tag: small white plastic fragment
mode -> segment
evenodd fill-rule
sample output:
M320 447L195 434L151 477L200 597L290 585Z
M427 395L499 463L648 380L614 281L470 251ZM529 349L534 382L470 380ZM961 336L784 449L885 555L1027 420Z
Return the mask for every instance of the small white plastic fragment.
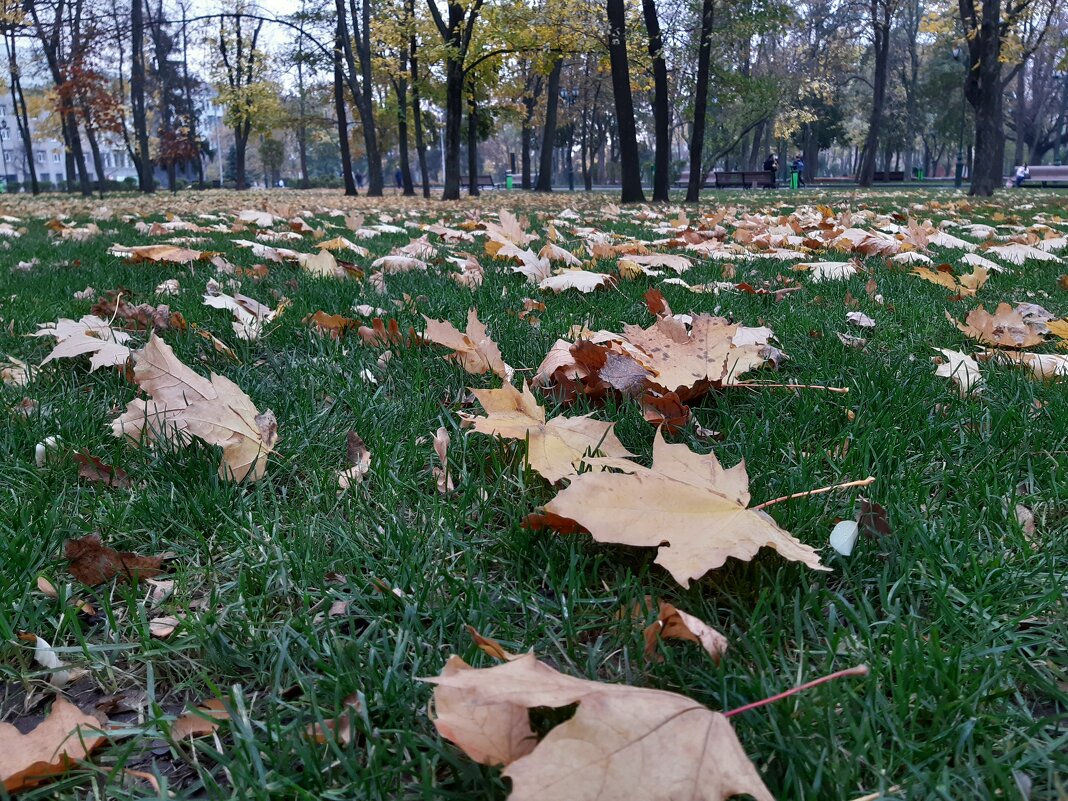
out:
M859 535L859 527L857 522L853 520L843 520L834 527L830 535L830 545L839 553L844 556L849 556L852 552Z

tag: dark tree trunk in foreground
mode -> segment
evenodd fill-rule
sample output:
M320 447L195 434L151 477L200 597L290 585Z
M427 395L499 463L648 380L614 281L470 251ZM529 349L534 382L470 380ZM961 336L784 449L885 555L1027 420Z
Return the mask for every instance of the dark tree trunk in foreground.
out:
M559 59L554 64L548 78L545 121L540 153L538 178L534 190L538 192L552 192L552 157L556 139L557 123L560 94L560 83L563 61Z
M686 203L697 203L704 180L703 154L707 112L707 101L710 65L711 39L714 17L714 0L703 0L694 104L694 119L689 151L689 175L687 188Z
M639 156L625 35L625 13L624 0L607 0L607 16L609 27L609 50L613 90L617 122L621 173L621 202L625 203L646 201L641 184Z
M397 100L397 117L399 157L403 191L403 196L414 196L415 192L410 168L409 151L409 140L407 120L408 109L407 104L407 57L405 53L401 59L399 76L394 83Z
M368 166L368 196L383 196L384 185L381 160L374 118L373 87L371 80L370 25L370 0L364 0L362 10L358 16L355 2L350 0L348 7L352 17L352 36L349 35L345 0L336 0L335 5L339 27L341 27L344 59L347 66L346 76L360 120Z
M339 145L342 164L342 174L344 185L344 193L348 196L357 196L357 192L352 171L352 163L348 135L348 129L344 97L345 85L342 58L342 50L343 46L341 40L343 29L339 19L336 25L333 59L334 79L334 94L335 112L337 120Z
M652 62L654 82L654 100L653 104L655 147L654 163L653 202L665 202L669 201L670 169L670 150L669 131L670 121L667 68L663 50L663 37L659 24L655 0L643 0L643 12L648 35L648 49Z

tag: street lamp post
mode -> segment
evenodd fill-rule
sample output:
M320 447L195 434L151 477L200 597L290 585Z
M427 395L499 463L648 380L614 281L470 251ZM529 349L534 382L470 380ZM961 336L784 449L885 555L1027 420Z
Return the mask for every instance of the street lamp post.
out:
M964 152L963 148L965 119L965 104L966 98L965 93L964 84L962 81L961 90L961 105L959 127L958 148L955 169L954 187L961 188L963 183L964 163ZM962 51L960 47L955 47L952 52L953 61L957 62L961 61Z

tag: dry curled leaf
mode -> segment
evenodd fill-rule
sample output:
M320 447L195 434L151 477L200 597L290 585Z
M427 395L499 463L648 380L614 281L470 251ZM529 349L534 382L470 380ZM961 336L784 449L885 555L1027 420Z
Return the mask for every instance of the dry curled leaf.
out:
M223 701L215 697L204 702L195 709L184 713L175 720L170 726L170 734L173 740L179 741L189 737L205 736L214 732L218 729L220 720L230 720L230 714L226 709Z
M652 468L634 466L632 473L585 473L572 477L570 485L545 506L546 512L573 520L587 530L599 542L658 548L656 560L683 586L724 564L731 557L745 561L752 559L762 547L771 547L787 560L798 561L813 569L822 569L817 552L785 531L765 511L749 509L749 481L744 462L725 470L712 453L700 455L681 444L667 444L658 430L655 436Z
M85 451L74 453L73 458L79 465L78 473L80 477L94 483L99 483L106 486L126 489L131 487L132 483L128 475L124 470L105 463L99 458Z
M655 655L658 640L679 639L698 643L717 665L728 648L728 642L725 636L706 623L666 602L660 600L658 618L644 630L645 656L648 660Z
M982 383L982 378L977 361L969 355L949 349L934 348L943 354L944 359L936 371L936 375L949 378L957 385L962 395L967 395L979 390Z
M358 732L356 725L356 718L360 715L362 708L362 701L359 693L352 693L342 701L342 713L335 718L327 719L320 722L308 724L305 729L306 736L318 743L323 744L333 740L342 746L347 746L355 740Z
M502 664L477 671L453 655L438 678L423 679L436 685L432 718L439 733L480 764L505 765L504 775L512 781L511 801L603 801L641 801L684 797L693 801L721 801L737 794L748 794L759 801L774 800L744 751L727 718L682 695L656 690L567 677L528 654ZM529 726L529 710L538 707L561 708L578 704L574 715L539 740Z
M338 481L340 489L348 489L351 485L360 483L369 471L371 463L371 453L362 439L355 431L351 430L347 433L346 446L346 459L350 466L339 474Z
M120 552L102 544L99 535L94 534L77 539L68 540L65 545L64 555L68 563L68 571L79 581L86 585L93 586L103 583L117 576L134 583L143 578L151 578L162 572L161 568L163 556L144 556L131 552Z
M1007 303L1000 303L992 315L981 306L969 312L963 324L958 321L947 311L945 317L967 336L984 344L1012 348L1026 348L1041 344L1045 341L1042 333L1045 329L1045 324L1027 320L1018 308L1015 309Z

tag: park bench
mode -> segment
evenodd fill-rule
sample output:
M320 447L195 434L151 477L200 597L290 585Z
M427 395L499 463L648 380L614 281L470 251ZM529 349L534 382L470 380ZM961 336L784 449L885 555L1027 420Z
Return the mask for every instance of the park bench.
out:
M775 184L775 175L773 171L739 171L733 172L721 171L714 174L716 188L738 187L745 188L759 187L764 188L773 188Z
M1036 165L1028 167L1031 177L1024 182L1023 186L1040 186L1068 184L1068 165ZM1012 185L1014 180L1013 176L1006 176L1006 185Z
M873 179L874 182L904 182L905 178L905 175L904 171L892 171L888 172L884 171L875 171Z
M684 169L675 183L676 187L687 188L689 183L690 170ZM713 185L713 172L709 171L706 175L702 187L707 187Z
M496 185L491 175L477 175L477 184L479 188L490 188L495 189ZM460 187L469 187L469 176L460 176Z

